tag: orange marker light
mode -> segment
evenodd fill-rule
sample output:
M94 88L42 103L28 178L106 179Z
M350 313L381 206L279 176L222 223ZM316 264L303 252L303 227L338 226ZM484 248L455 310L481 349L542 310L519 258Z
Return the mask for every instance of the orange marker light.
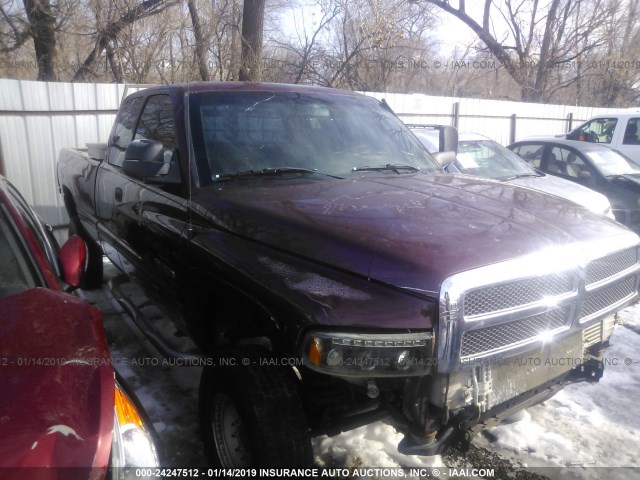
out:
M117 414L119 425L134 424L144 429L143 423L135 407L129 398L119 389L119 388L115 388L115 409Z
M315 336L309 346L308 356L308 360L314 365L319 366L321 365L322 353L322 345L320 339Z

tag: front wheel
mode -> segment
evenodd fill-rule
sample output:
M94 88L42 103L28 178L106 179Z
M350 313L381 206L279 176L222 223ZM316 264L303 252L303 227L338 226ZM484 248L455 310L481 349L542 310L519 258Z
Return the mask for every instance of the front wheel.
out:
M206 455L211 467L234 468L261 467L304 467L313 465L313 458L311 444L306 419L298 393L298 386L293 373L268 361L270 355L267 350L257 347L248 346L227 349L218 353L215 358L215 367L204 368L200 385L200 421Z

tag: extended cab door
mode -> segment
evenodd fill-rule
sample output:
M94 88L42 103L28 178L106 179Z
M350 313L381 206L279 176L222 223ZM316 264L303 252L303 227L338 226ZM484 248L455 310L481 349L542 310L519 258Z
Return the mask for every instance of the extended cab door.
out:
M108 161L99 173L97 194L102 201L99 211L99 221L101 225L101 240L119 254L120 268L129 273L135 273L140 276L168 291L175 291L171 285L176 279L180 238L187 221L187 199L180 185L168 185L154 184L153 179L139 179L126 174L122 168L127 148L132 141L145 139L161 142L163 149L162 162L173 165L178 169L180 155L188 155L178 150L176 138L174 102L168 93L132 98L130 103L122 108L135 118L132 129L130 124L125 128L121 128L120 117L116 122L108 153ZM140 106L139 115L132 113Z

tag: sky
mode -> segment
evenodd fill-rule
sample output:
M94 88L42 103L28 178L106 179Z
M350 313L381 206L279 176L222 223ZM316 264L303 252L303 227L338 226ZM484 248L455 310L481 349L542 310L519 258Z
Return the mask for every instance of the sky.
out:
M434 7L435 11L439 17L434 35L441 43L441 53L446 54L452 53L456 49L463 50L477 38L468 26L453 16ZM313 2L300 2L301 6L284 10L281 16L283 32L294 37L298 31L302 37L306 27L309 36L322 17L322 13L319 7ZM475 19L482 19L482 2L474 1L467 4L466 11Z

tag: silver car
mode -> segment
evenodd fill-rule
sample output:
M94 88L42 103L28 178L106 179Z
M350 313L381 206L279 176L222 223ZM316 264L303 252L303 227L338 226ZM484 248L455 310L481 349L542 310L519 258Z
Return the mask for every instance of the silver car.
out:
M589 188L577 184L539 171L528 164L513 152L487 137L476 133L458 132L458 148L455 160L444 168L449 173L459 173L478 176L538 190L561 197L582 205L595 213L602 214L614 219L611 205L607 197ZM439 129L429 126L409 125L413 132L428 150L433 153L441 150L439 146L440 136Z

